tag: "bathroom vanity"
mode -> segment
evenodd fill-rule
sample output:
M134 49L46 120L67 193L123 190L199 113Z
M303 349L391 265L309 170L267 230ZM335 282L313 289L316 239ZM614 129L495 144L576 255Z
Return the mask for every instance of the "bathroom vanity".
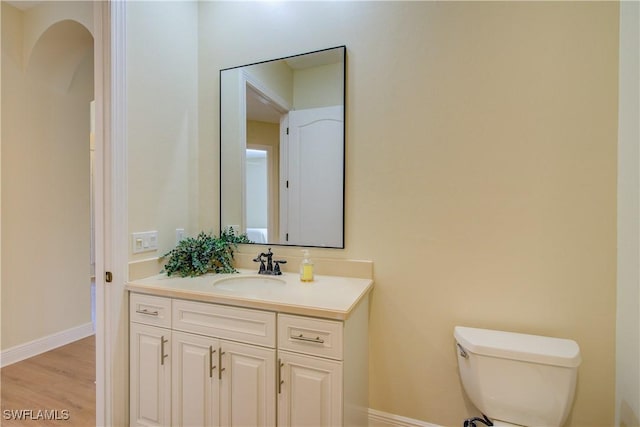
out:
M326 426L350 426L367 425L368 392L368 301L372 283L371 279L319 276L311 283L301 283L297 274L285 273L281 276L260 276L242 269L240 274L208 275L195 278L177 278L160 275L130 282L127 286L130 293L130 426L186 425L209 426L296 426L303 425Z

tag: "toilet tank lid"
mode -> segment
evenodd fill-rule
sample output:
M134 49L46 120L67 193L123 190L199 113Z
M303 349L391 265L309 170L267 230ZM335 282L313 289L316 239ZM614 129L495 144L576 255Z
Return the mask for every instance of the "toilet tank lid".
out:
M458 343L467 351L476 354L543 364L574 368L580 365L581 361L579 345L573 340L493 330L456 326L454 330L454 336Z

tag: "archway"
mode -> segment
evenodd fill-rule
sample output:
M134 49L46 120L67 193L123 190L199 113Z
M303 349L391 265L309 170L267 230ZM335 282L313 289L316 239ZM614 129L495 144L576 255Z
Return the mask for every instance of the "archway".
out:
M2 341L3 365L9 364L14 354L20 360L93 334L95 330L91 320L90 253L90 103L94 96L94 41L90 30L78 21L69 19L52 19L44 26L33 25L30 13L14 10L24 25L2 30L3 48L7 36L15 54L2 64L3 87L2 92L3 208L2 252L3 258L2 285ZM48 10L47 14L55 18L60 16ZM53 8L53 3L41 7ZM34 44L22 42L34 39Z

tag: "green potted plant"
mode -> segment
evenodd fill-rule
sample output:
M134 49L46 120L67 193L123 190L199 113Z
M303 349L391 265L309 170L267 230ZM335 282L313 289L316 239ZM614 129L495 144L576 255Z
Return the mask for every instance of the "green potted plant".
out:
M234 251L240 243L252 243L245 234L236 235L232 227L222 230L218 238L212 233L201 232L195 237L188 237L181 240L175 248L162 256L168 259L164 269L168 276L175 274L185 277L193 277L211 273L234 273L238 271L232 265Z

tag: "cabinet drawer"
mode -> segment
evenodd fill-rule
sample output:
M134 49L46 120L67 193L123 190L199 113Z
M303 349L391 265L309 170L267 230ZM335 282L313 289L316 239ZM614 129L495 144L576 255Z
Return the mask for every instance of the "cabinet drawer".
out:
M130 321L140 323L170 328L171 326L171 299L163 297L134 293L130 293Z
M173 300L173 329L201 334L219 338L233 340L275 348L276 338L276 320L275 313L257 310L226 306L214 304L180 300Z
M343 323L339 321L334 321L282 314L278 314L278 348L280 349L341 360L343 356Z

